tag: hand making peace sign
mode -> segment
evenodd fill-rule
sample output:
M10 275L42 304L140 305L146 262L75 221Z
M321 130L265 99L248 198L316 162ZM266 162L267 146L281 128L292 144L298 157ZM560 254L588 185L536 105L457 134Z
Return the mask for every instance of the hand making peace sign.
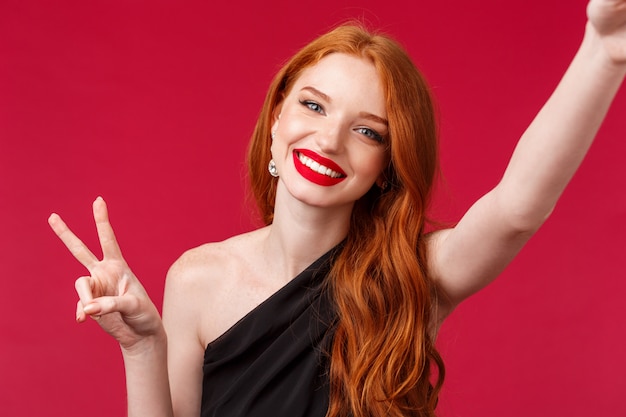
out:
M146 338L162 334L163 329L159 313L139 281L130 269L123 257L108 218L107 206L102 198L98 197L93 204L93 213L104 259L99 260L87 247L67 226L57 214L52 214L48 220L51 227L76 259L88 269L90 275L77 278L75 285L79 298L75 317L78 322L85 321L87 314L95 319L103 329L114 337L125 350L129 351L137 347L139 342Z

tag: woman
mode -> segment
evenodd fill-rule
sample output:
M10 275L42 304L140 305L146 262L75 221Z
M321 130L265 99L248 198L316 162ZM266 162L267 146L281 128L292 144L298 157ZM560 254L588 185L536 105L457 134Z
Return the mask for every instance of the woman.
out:
M90 316L120 342L125 362L130 416L184 416L201 415L370 416L433 415L443 377L443 364L433 345L438 327L455 306L495 278L545 220L585 154L626 72L626 1L591 0L588 7L589 21L581 47L559 86L520 140L500 183L475 203L454 228L424 234L425 211L436 167L436 130L428 88L405 54L393 41L344 26L307 45L279 72L271 85L249 149L251 185L268 226L227 240L193 249L180 258L168 273L162 319L122 257L108 219L107 208L100 197L93 206L104 259L98 260L55 214L50 217L50 225L90 274L75 281L78 294L77 319L80 323Z

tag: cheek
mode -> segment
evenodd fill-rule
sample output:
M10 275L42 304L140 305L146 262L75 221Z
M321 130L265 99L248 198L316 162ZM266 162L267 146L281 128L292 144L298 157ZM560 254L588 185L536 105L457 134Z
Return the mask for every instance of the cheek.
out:
M278 133L275 138L272 142L270 149L273 158L277 159L284 159L288 152L289 146L279 135L281 134Z
M296 138L300 136L304 128L302 121L301 121L294 117L291 117L286 120L280 123L278 130L277 136L280 136L280 140L281 140L287 143L293 142Z
M386 154L382 153L383 154L378 154L371 158L369 164L366 164L370 171L370 174L376 178L381 175L383 171L387 164L388 158Z

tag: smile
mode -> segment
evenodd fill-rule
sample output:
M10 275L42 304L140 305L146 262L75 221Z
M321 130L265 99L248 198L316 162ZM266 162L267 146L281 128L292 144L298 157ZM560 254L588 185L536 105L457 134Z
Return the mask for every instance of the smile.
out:
M294 163L297 171L306 179L316 184L324 186L332 186L344 180L347 176L340 167L331 160L323 157L312 151L304 149L296 149L293 153Z

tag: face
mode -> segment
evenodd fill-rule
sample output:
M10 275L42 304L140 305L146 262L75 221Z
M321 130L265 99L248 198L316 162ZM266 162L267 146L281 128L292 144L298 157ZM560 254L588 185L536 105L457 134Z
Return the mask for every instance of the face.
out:
M369 190L379 178L388 160L387 152L388 128L383 86L373 64L365 59L335 52L327 56L314 65L304 70L278 109L272 131L275 135L271 149L280 177L278 187L285 187L290 196L308 205L324 207L338 206L349 207Z

